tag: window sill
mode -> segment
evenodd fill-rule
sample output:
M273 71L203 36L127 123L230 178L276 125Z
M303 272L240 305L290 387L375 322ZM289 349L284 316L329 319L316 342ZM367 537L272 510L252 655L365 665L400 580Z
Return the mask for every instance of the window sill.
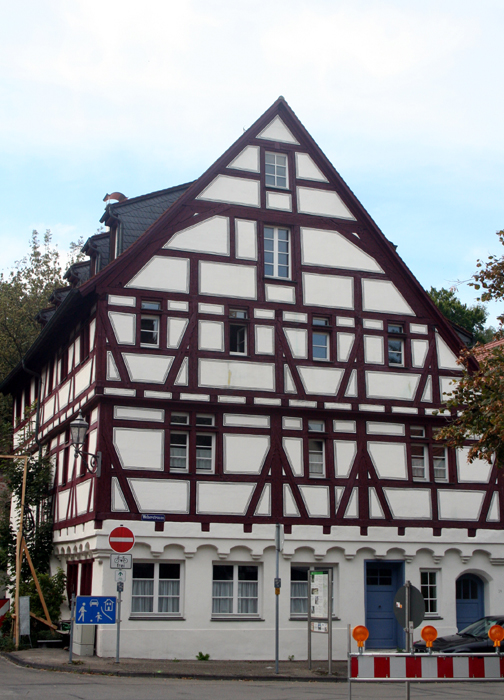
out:
M213 622L234 622L247 622L245 621L254 622L263 622L265 619L258 615L251 616L247 615L240 615L228 615L218 616L212 615L210 619L212 623Z
M306 615L292 615L289 617L289 621L304 621L304 622L308 621L308 616ZM332 619L333 623L335 621L339 621L342 619L336 616L333 616ZM317 619L318 620L311 620L314 621L321 621Z
M426 614L424 619L433 620L441 620L445 619L440 616L433 614L434 615Z
M289 278L285 278L273 276L268 276L264 275L263 278L264 281L269 283L273 282L285 284L286 283L290 284L297 285L297 282L294 280Z
M180 614L166 614L162 613L156 614L151 614L131 613L128 619L131 620L179 620L185 621L185 617Z
M154 344L140 343L140 347L148 349L148 348L153 349L159 349L159 344ZM134 343L133 344L134 346Z

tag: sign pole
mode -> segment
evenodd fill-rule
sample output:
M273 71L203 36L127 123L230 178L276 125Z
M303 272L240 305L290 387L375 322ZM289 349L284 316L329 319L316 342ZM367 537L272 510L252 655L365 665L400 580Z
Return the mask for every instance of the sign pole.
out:
M333 569L329 567L328 574L328 675L331 676L332 674L332 611L332 606L333 574Z
M278 522L276 525L275 541L276 549L276 563L275 586L275 674L279 674L279 600L280 588L277 584L279 583L279 563L280 541L280 525Z
M116 656L115 663L119 663L120 651L120 634L121 612L121 607L122 593L124 586L124 582L118 582L117 585L118 598L117 603L117 609L116 630L117 634L116 639Z
M307 614L308 628L308 669L311 670L312 666L312 648L311 625L311 573L312 569L310 568L308 572L308 581L307 600L308 616Z
M75 614L75 592L73 592L71 602L71 612L70 631L69 654L69 658L68 663L71 664L73 663L72 654L73 656L73 638L74 634Z

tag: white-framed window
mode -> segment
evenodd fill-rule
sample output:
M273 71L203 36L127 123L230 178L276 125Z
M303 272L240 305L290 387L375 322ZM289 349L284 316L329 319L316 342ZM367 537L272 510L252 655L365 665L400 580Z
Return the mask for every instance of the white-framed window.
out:
M438 594L437 575L437 571L420 571L421 579L421 592L425 601L425 611L427 615L438 613Z
M290 279L290 231L285 228L266 226L264 228L264 270L265 276L274 277L285 279Z
M172 562L160 562L150 563L134 562L132 573L132 594L131 611L132 615L159 614L181 615L181 564Z
M312 355L314 360L329 360L329 333L315 332L315 330L312 334Z
M197 414L195 422L197 426L208 426L210 427L215 425L215 416L211 414Z
M186 433L171 432L170 437L170 470L188 471L188 434Z
M207 434L196 434L196 467L197 471L212 472L214 464L214 436L211 434L205 433Z
M227 564L228 565L214 564L213 569L212 592L212 616L232 615L241 616L259 616L259 567L255 565Z
M308 430L311 432L325 432L325 423L324 421L314 420L308 420Z
M427 464L427 453L426 446L421 444L412 444L411 447L412 476L414 480L426 480L427 476L427 472L426 468Z
M315 439L308 439L308 446L309 468L309 476L324 476L325 472L324 466L325 460L325 445L323 440Z
M188 425L189 423L189 415L187 414L172 413L171 416L171 423L177 425Z
M161 311L161 302L159 301L142 300L141 303L141 308L142 310L153 311Z
M291 567L290 603L290 612L291 616L307 616L308 612L308 577L309 567L305 566L297 566L293 564Z
M140 345L158 347L159 345L159 317L153 316L142 315L140 321Z
M433 466L434 480L437 481L448 481L447 456L447 451L445 447L441 445L432 445Z
M288 171L287 156L283 154L267 152L265 155L265 183L267 187L276 187L286 189L288 186Z
M290 601L290 617L297 617L306 618L308 614L308 600L309 572L311 567L309 565L291 564ZM333 569L332 607L333 617L336 616L334 592L336 586L335 581L337 568ZM327 567L322 567L323 572L327 570ZM317 566L317 571L320 570Z
M404 334L404 328L403 324L395 323L388 323L387 329L388 333L387 343L388 347L388 364L394 366L404 366L404 340L400 337L396 337Z
M248 314L246 310L234 309L230 309L229 314L230 321L229 326L229 341L230 353L245 355L247 354L247 337L248 331L247 324L242 321L248 318Z

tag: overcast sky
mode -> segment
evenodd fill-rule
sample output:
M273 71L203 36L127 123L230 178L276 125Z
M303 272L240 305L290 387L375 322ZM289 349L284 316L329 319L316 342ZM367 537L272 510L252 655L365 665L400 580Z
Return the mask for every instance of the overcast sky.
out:
M131 197L196 179L280 94L284 97L425 288L449 286L474 274L476 259L502 253L495 232L504 227L503 177L504 173L502 32L504 25L503 0L241 0L22 0L0 0L0 203L1 269L6 270L27 252L31 231L51 229L59 246L66 251L71 240L92 235L98 227L105 193L118 190ZM473 303L476 293L465 283L458 291L464 302ZM503 310L496 304L489 307L492 318Z

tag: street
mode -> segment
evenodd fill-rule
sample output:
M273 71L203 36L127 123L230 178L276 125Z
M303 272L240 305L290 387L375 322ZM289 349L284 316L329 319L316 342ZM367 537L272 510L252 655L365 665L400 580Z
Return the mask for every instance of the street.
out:
M74 698L81 700L288 700L343 700L349 697L347 683L297 682L209 681L105 676L35 670L19 667L0 657L0 698L35 697L39 700L52 700ZM480 700L502 697L503 683L476 683L460 684L417 684L411 686L411 700L454 700L463 699ZM397 700L406 697L403 684L352 684L352 699Z

